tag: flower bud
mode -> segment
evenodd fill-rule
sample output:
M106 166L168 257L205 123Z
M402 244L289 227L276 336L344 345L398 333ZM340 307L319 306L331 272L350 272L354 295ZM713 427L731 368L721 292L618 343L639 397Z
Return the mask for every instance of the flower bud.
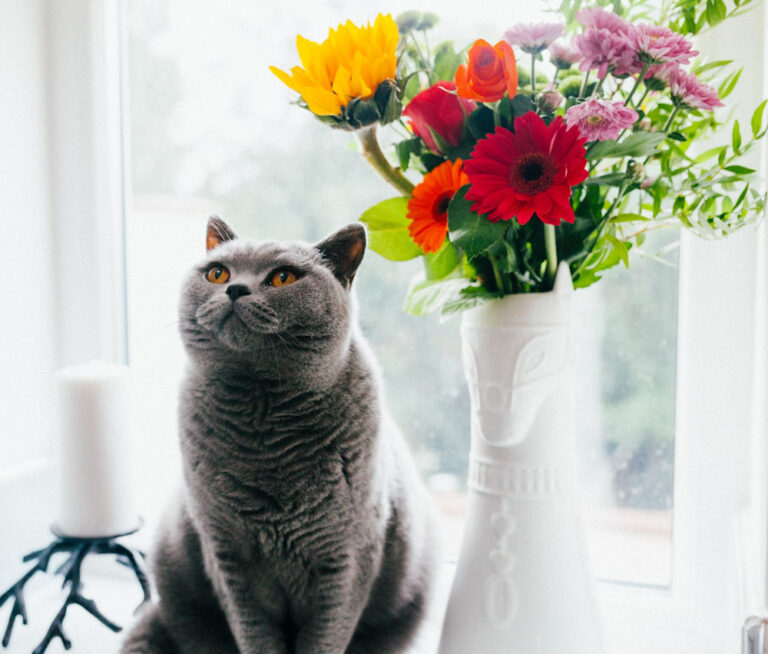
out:
M416 26L416 30L421 31L425 31L431 29L435 27L439 21L439 16L432 12L425 12L421 17L420 23Z
M651 119L647 117L643 117L637 124L637 128L644 131L653 131L653 125Z
M638 183L642 183L647 177L645 168L643 164L631 158L627 165L626 173L627 177L631 182Z
M417 27L422 19L422 16L420 12L416 10L410 10L403 12L396 17L396 22L400 33L405 34L417 28Z
M403 112L403 116L407 118L415 135L421 138L429 149L439 154L445 154L448 148L457 146L461 139L465 122L468 116L477 106L474 101L459 97L456 93L456 85L451 82L440 82L416 95L408 104Z
M539 111L546 113L553 113L562 103L564 99L562 95L555 89L548 89L539 94L537 100Z

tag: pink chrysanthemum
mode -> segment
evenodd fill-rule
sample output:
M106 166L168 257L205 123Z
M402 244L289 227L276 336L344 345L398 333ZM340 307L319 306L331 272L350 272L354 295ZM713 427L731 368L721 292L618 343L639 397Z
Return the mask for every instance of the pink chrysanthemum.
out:
M557 68L563 70L570 68L574 64L580 61L582 57L580 53L572 44L561 41L555 41L549 45L549 51L551 63Z
M688 64L692 58L699 53L693 50L690 42L681 35L663 26L646 24L640 24L635 27L630 36L634 48L641 62L649 64L660 64L670 62L680 64Z
M679 64L672 62L662 63L664 64L651 65L648 70L645 77L646 80L653 79L661 81L666 85L672 75L680 69Z
M545 224L559 225L562 220L573 224L575 217L570 203L571 187L584 181L588 176L583 139L577 129L567 128L559 115L547 126L543 119L534 112L529 112L515 119L513 132L501 127L478 142L464 167L471 184L465 198L473 202L472 210L487 217L492 222L516 218L521 225L526 224L535 213Z
M580 10L576 14L576 19L586 28L606 29L615 32L622 32L627 33L632 30L632 24L622 18L616 14L597 7Z
M564 25L559 23L530 23L526 24L520 23L507 30L504 36L505 40L512 46L518 46L525 52L531 54L536 54L547 48L556 39L563 34Z
M632 74L640 71L630 37L624 31L613 31L606 28L589 27L581 34L574 37L573 43L583 57L579 67L581 71L597 70L599 79L603 78L610 72L619 75Z
M626 106L621 102L611 102L601 99L592 98L581 104L570 107L566 113L566 120L569 126L577 126L581 134L588 141L600 141L617 139L621 131L630 127L638 120L639 116L635 110Z
M672 62L662 63L664 64L651 65L647 70L644 81L647 88L652 91L661 91L667 87L670 77L680 69L679 64Z
M716 90L710 86L700 81L695 74L678 69L670 74L668 82L671 96L675 106L686 109L701 109L710 111L717 107L724 106L720 100Z

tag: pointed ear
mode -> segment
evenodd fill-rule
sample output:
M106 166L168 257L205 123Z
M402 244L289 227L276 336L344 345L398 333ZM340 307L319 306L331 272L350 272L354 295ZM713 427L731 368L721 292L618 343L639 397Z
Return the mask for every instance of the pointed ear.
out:
M224 242L237 238L235 234L227 224L217 216L214 215L209 218L207 226L206 239L206 250L209 251Z
M316 246L334 274L344 287L349 287L363 258L366 246L366 233L364 227L358 223L353 223L343 228L330 236Z

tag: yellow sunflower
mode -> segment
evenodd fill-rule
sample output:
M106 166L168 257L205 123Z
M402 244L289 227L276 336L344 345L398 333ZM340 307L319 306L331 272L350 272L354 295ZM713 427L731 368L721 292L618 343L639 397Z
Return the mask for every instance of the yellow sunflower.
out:
M338 116L351 100L370 98L382 82L395 78L397 61L396 56L399 35L397 25L392 16L379 14L373 25L358 27L350 21L338 26L336 30L330 29L328 38L319 44L297 35L297 48L302 66L293 67L290 74L273 66L269 69L289 87L300 94L310 110L318 116Z

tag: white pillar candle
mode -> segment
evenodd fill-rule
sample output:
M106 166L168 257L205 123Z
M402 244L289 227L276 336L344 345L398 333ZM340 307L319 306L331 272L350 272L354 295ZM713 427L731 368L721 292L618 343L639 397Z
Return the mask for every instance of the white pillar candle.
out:
M57 373L61 474L60 510L56 527L67 536L95 537L125 533L137 527L137 516L134 510L130 466L130 380L128 367L96 361L61 369Z

